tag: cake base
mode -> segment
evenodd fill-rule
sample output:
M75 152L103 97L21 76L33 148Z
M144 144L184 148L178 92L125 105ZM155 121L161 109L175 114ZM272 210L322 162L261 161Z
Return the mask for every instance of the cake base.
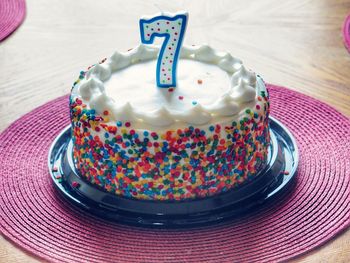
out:
M298 163L298 155L296 143L288 129L275 119L270 116L270 128L271 142L268 160L266 167L260 171L254 180L243 184L240 187L215 196L192 200L180 201L160 201L138 200L119 196L106 192L87 182L77 174L73 164L70 126L65 128L54 141L49 152L49 170L55 186L61 194L74 204L86 210L103 218L123 223L142 226L157 227L183 227L203 225L226 220L251 212L258 206L277 197L289 190L295 177Z

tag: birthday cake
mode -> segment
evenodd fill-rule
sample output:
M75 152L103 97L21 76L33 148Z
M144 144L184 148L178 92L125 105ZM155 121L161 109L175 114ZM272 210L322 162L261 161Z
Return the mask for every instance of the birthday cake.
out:
M178 48L176 75L172 74L174 69L160 63L158 55L164 50L156 45L142 44L124 53L115 52L111 57L100 62L81 72L71 91L70 102L74 163L77 173L88 182L100 189L122 197L149 200L189 200L211 196L235 189L254 180L266 164L270 139L268 122L269 106L267 90L262 79L253 72L245 68L239 59L232 57L229 53L217 51L207 45L183 46ZM176 85L155 85L161 80L166 84L176 78Z

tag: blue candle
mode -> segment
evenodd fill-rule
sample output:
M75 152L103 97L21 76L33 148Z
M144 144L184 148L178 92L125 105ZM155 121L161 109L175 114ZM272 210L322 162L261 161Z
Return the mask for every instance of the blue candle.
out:
M162 37L164 38L158 58L157 64L156 75L157 86L163 88L176 87L176 76L177 64L186 28L188 17L188 13L178 13L171 15L163 15L155 16L149 19L140 19L141 42L145 44L153 44L155 37Z

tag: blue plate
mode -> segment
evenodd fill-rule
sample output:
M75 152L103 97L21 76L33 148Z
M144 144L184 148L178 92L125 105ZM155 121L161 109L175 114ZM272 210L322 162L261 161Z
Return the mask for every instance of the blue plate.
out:
M48 162L50 174L54 184L60 193L75 205L103 218L128 224L153 227L184 227L210 224L243 215L252 211L257 207L287 192L291 187L296 174L298 162L298 152L295 140L287 128L274 118L270 117L270 129L271 141L267 165L259 173L254 180L245 183L240 187L215 196L193 200L179 201L161 201L139 200L115 195L85 181L78 173L75 168L72 156L72 143L70 126L66 127L57 137L50 148Z

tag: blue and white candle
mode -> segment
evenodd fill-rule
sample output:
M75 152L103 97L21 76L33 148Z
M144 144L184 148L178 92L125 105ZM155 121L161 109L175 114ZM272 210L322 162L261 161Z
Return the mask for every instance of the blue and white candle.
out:
M150 18L144 18L140 19L141 42L145 44L153 44L155 37L160 37L164 38L158 58L157 64L156 75L157 86L163 88L176 87L176 76L177 64L179 57L180 51L185 33L188 19L188 13L184 12L172 14L155 16Z

